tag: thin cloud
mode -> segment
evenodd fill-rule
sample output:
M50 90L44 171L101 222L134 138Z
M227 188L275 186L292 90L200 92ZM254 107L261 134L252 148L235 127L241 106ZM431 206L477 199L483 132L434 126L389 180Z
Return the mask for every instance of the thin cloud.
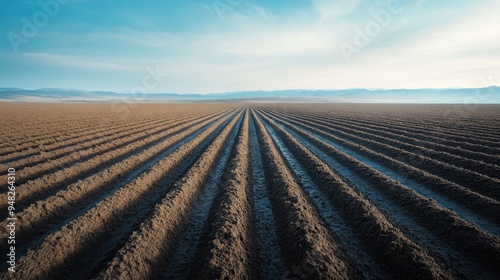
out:
M20 81L28 60L40 65L50 65L49 71L59 72L70 69L64 74L78 76L78 80L92 85L96 78L88 75L88 69L96 69L108 78L107 84L119 85L127 78L141 81L145 67L160 65L171 73L167 81L155 90L166 92L215 92L266 89L273 90L298 88L321 89L364 87L372 88L475 87L479 78L489 75L497 75L500 64L500 18L495 14L500 8L500 2L491 0L443 2L433 1L400 1L404 11L392 16L390 24L383 28L348 62L338 45L343 42L353 44L359 30L364 31L368 23L376 21L373 14L384 10L391 1L328 0L292 1L285 3L271 2L244 1L225 12L223 21L206 2L194 1L176 2L175 6L186 14L177 14L170 10L167 18L158 8L149 11L145 8L138 13L134 13L135 4L129 6L125 3L117 10L109 10L110 17L99 18L99 23L90 22L76 16L70 20L63 13L72 9L69 4L57 19L39 33L18 56L4 55L10 50L0 49L0 63L13 70L0 77L0 82L7 83L15 76ZM87 16L91 7L99 2L89 1L78 5ZM57 84L58 75L54 74L48 84ZM46 87L42 83L30 87Z

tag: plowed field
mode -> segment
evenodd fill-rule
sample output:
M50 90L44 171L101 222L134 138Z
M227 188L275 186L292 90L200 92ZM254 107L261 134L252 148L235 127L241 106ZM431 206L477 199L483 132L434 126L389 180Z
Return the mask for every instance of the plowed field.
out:
M138 104L125 113L107 104L25 104L3 103L0 107L0 161L2 186L0 192L1 279L500 279L500 106L462 107L451 105L257 104L234 103L184 104ZM11 234L7 174L9 168L15 168L15 272L8 271Z

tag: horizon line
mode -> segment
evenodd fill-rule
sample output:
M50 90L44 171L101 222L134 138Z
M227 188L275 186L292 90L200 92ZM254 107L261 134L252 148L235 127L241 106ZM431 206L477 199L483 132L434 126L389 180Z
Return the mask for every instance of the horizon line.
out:
M408 88L382 88L374 87L366 88L360 87L344 88L340 88L336 89L334 88L326 89L328 88L318 89L297 88L283 89L269 89L247 90L224 91L214 92L199 93L193 92L189 93L169 92L123 92L108 90L91 90L75 88L66 88L48 87L31 89L15 87L0 87L0 91L3 90L7 91L7 89L12 90L35 91L49 90L68 91L98 92L107 92L121 94L167 94L190 95L206 95L215 94L234 93L257 92L268 92L291 91L335 91L356 90L379 91L406 90L472 90L492 88L500 88L500 85L490 85L492 86L474 87L445 87L441 88L437 87Z

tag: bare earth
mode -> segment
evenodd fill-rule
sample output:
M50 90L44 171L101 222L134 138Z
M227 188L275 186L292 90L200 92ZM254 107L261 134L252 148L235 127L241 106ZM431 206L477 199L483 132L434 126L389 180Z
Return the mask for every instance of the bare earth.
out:
M66 104L0 103L0 165L1 169L0 214L4 226L0 227L0 279L422 279L500 279L500 105L405 105L200 103L196 104L133 104L129 106L106 104ZM16 168L16 264L14 273L7 271L9 246L7 172L8 168Z

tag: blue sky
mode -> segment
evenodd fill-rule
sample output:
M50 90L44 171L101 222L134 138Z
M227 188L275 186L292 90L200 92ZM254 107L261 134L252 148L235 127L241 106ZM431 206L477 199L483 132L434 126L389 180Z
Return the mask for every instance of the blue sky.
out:
M434 1L426 0L400 1L378 0L371 1L351 0L257 0L165 0L161 1L103 0L17 0L2 1L0 23L0 87L19 87L29 89L52 87L131 92L140 89L145 92L205 93L247 90L378 88L438 88L481 87L500 84L500 0L454 1Z

